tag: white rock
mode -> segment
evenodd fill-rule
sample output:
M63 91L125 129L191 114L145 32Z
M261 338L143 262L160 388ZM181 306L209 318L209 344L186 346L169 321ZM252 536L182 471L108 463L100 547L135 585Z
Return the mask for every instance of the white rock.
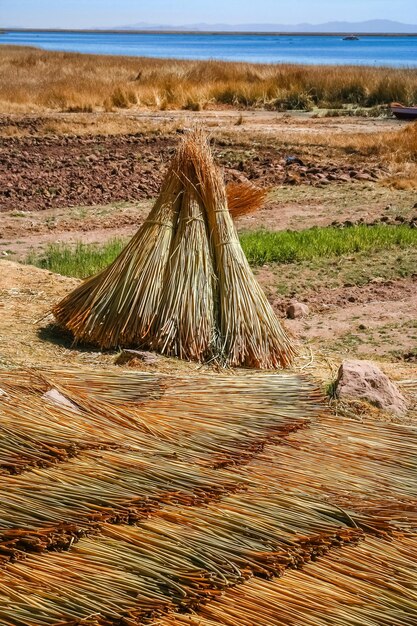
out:
M48 402L55 405L67 408L76 412L79 412L79 407L70 400L56 389L53 388L48 391L42 395L42 398Z

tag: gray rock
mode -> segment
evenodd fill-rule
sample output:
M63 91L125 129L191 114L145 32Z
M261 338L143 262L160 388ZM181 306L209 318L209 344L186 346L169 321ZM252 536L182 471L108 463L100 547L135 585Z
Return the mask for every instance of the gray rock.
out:
M359 398L367 401L381 409L401 415L405 413L407 409L407 404L405 399L396 386L380 369L377 365L369 361L355 360L345 360L339 368L338 377L336 383L336 397L341 398L347 397L354 398Z
M305 304L295 301L287 307L286 314L289 319L294 319L304 317L309 315L309 307Z

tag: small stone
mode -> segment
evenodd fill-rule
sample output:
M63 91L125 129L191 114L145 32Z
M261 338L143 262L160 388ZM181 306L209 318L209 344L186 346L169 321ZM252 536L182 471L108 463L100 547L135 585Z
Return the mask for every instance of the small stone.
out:
M154 364L159 361L159 357L155 354L150 352L131 349L124 349L117 357L115 361L115 365L123 365L127 364L134 367L134 364L139 362L147 364Z
M372 180L372 178L369 174L363 173L359 173L354 176L354 178L357 180L367 181Z
M370 361L352 360L344 360L340 367L335 387L336 396L339 398L359 398L367 401L381 409L401 415L405 413L407 409L407 404L405 399L396 386L380 369L377 365Z
M289 319L295 319L308 316L309 314L309 307L305 304L296 301L293 302L287 307L286 314Z
M70 409L71 411L79 412L79 407L70 400L56 389L53 388L48 391L42 395L42 399L43 399L55 405Z

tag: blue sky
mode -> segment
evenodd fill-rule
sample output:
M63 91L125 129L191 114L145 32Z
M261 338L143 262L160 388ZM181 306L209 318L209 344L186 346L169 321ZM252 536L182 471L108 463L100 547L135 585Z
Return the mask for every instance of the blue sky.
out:
M348 21L360 21L370 19L389 19L413 24L417 23L417 0L220 0L208 0L204 1L192 0L0 0L0 25L40 28L45 27L82 28L126 25L142 22L173 25L199 23L228 23L232 24L261 23L295 24L302 22L318 23L337 20Z

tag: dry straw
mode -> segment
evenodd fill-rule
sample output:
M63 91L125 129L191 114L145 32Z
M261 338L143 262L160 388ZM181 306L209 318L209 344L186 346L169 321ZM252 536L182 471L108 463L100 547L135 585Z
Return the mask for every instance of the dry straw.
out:
M249 181L243 182L232 182L228 184L226 188L228 209L233 218L235 219L254 213L262 207L265 201L269 189L258 188Z
M151 622L152 626L255 626L330 626L403 626L417 623L417 602L415 568L415 561L417 557L417 545L415 540L397 537L397 541L389 542L370 538L356 546L347 546L330 554L300 570L288 571L282 579L270 581L255 578L241 586L228 590L225 594L199 609L197 614L186 615L174 614Z
M85 282L53 308L53 312L58 322L72 332L76 340L97 344L104 348L123 346L142 346L171 356L200 361L215 360L223 365L273 368L290 365L294 355L292 344L255 279L241 247L229 208L224 180L214 163L207 139L201 130L196 130L184 139L169 169L159 197L147 220L118 258L105 270ZM229 192L231 207L235 215L256 209L263 201L264 193L248 184L238 188L234 185Z

